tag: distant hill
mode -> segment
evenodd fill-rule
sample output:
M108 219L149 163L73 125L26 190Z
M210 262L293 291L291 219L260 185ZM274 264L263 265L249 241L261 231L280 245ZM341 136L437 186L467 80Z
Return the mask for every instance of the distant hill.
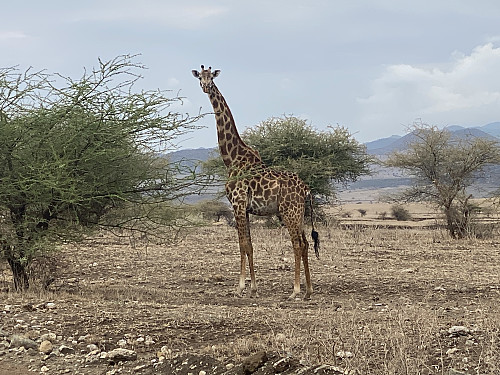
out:
M180 163L183 165L191 168L199 164L204 161L208 160L209 157L214 150L214 148L199 148L195 149L187 149L171 152L166 155L172 163Z
M368 153L372 155L386 155L396 151L401 151L406 149L409 144L415 141L415 136L413 133L409 133L402 137L394 136L366 143ZM483 138L493 140L497 139L496 133L500 138L500 122L496 122L480 127L467 127L469 128L453 125L445 128L451 132L453 137L463 139L471 137ZM373 146L382 145L381 147L374 148Z
M373 150L380 149L386 147L390 145L399 139L403 137L399 135L393 135L391 136L386 138L382 138L377 140L365 143L368 152L372 151Z
M414 141L414 135L410 133L403 136L397 135L393 135L365 143L368 153L374 155L385 155L393 151L406 149L408 143ZM448 126L447 129L459 137L465 137L469 136L476 137L481 137L491 139L500 138L500 122L494 122L482 126L472 127L466 127L455 125ZM196 164L197 162L207 160L214 148L198 148L196 149L185 149L169 153L167 156L174 162L182 161L187 163Z
M495 137L496 137L500 138L500 122L492 122L494 123L490 123L478 128L479 129Z
M403 175L398 169L392 168L384 168L373 164L372 169L372 175L368 176L362 176L357 182L349 184L347 188L351 190L362 189L384 190L407 186L411 181L408 177ZM415 141L415 134L409 133L403 136L394 135L365 143L369 154L382 158L392 152L405 150L410 142ZM473 127L464 127L456 125L452 125L446 128L457 138L478 137L495 140L498 136L500 142L500 122L494 122L483 126ZM214 148L200 148L196 149L188 149L172 152L166 155L173 162L180 162L185 166L192 168L200 164L204 161L208 159ZM494 190L500 185L496 178L499 174L496 169L491 169L488 174L488 177L480 182L478 191L472 191L475 197L485 196L487 192ZM207 199L207 196L201 197L197 196L192 200ZM342 187L338 185L339 191L342 191Z

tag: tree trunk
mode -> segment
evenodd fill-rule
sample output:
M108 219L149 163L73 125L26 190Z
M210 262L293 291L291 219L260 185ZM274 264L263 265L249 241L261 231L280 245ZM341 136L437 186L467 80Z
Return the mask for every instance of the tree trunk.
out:
M25 266L19 260L15 259L11 259L7 259L7 260L11 268L13 276L14 286L15 290L20 292L25 291L29 288L29 282L28 277Z

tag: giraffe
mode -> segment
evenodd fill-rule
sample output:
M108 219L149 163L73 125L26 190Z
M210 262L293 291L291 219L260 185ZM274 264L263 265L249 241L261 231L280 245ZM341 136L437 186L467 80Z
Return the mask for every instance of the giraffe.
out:
M225 187L226 195L233 208L238 234L240 253L240 276L236 294L241 297L245 288L246 268L246 260L248 260L251 281L250 288L250 297L256 297L257 290L254 266L253 253L249 222L249 214L264 216L277 215L287 228L293 245L295 262L293 291L289 298L294 300L300 293L300 269L302 260L306 282L306 291L304 299L310 299L313 289L311 282L308 258L308 244L304 230L305 200L309 198L312 219L312 196L309 188L296 174L285 171L279 171L266 167L257 151L245 144L240 137L230 110L224 98L214 83L214 78L220 74L220 70L205 69L201 64L201 71L192 70L192 74L199 79L202 90L208 95L215 114L219 148L222 159L228 171L228 177ZM312 234L316 256L319 256L319 238L313 224Z

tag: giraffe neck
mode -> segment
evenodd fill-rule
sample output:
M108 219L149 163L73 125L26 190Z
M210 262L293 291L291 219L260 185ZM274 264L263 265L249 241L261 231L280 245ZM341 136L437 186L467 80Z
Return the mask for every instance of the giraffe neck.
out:
M251 165L262 164L262 161L257 151L246 145L240 137L238 132L231 112L224 98L216 86L213 85L209 98L213 107L216 119L217 132L219 148L224 164L229 168L242 167Z

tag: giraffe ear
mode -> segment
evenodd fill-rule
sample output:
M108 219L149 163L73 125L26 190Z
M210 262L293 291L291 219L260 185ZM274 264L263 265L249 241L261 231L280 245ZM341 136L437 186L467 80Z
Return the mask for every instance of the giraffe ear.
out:
M215 70L213 73L213 77L217 77L220 73L220 70Z
M194 77L199 78L199 72L196 70L192 70L192 73Z

